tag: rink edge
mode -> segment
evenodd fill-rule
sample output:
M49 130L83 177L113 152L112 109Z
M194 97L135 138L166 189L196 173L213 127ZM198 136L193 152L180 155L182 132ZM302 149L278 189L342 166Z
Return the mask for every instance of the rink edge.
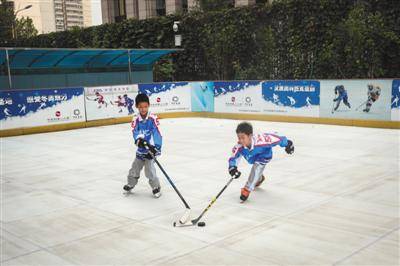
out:
M349 119L327 118L301 117L266 115L246 114L224 113L200 112L181 112L177 113L164 113L158 114L159 118L173 118L196 117L224 119L247 120L254 120L279 122L302 123L323 124L349 126L366 127L377 128L400 129L400 122L396 121L364 120ZM131 122L132 116L128 117L105 119L92 121L63 124L47 126L43 126L24 128L0 130L0 137L4 137L42 133L93 127L111 125Z

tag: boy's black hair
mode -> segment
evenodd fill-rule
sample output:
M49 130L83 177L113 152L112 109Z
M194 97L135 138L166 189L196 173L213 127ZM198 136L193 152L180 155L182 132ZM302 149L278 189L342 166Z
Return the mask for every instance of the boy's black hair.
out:
M146 103L150 104L149 101L149 97L145 94L141 93L137 95L135 99L135 106L137 107L139 103L144 102L148 102Z
M247 122L242 122L239 124L238 125L236 129L236 134L243 133L247 135L249 135L253 134L253 128L251 124Z

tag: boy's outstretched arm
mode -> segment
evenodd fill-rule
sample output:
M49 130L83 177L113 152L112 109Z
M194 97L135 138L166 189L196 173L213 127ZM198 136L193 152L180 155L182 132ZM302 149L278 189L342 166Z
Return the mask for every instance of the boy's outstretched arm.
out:
M275 146L279 144L279 146L285 148L286 153L291 154L294 152L294 146L292 141L287 139L285 136L280 136L273 134L264 134L264 136L266 139L265 141L270 144L271 147Z
M241 172L237 170L237 165L241 157L240 149L243 148L239 145L235 145L235 147L233 148L231 157L229 159L229 166L228 171L230 175L234 178L236 178L240 177L241 173Z

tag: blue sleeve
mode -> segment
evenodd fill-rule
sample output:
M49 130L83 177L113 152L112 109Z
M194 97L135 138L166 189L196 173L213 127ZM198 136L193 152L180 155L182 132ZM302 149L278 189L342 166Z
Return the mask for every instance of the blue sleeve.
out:
M158 118L154 118L156 119L152 119L153 123L152 133L154 144L157 150L161 151L162 145L162 137L158 127L159 125Z
M229 159L229 168L237 166L238 163L241 157L241 147L238 147L237 145L233 148L231 157Z
M284 136L280 136L273 134L267 134L274 137L272 142L270 145L272 147L277 146L275 145L279 145L281 147L286 147L288 145L287 138Z
M281 140L279 144L281 148L282 147L286 147L288 144L287 138L284 136L280 136Z

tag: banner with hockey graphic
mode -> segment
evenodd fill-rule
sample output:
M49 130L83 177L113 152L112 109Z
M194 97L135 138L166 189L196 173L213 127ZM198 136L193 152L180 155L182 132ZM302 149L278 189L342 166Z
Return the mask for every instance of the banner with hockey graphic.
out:
M78 122L82 122L86 120L85 116L84 99L84 92L83 88L63 88L59 89L26 90L20 91L0 91L0 116L1 130L5 129L22 128L49 125Z
M276 115L305 116L310 117L319 117L320 93L320 85L318 81L300 80L298 81L267 81L262 83L262 100L263 98L262 110L263 114Z
M189 82L178 82L176 83L159 83L139 84L139 92L144 93L148 95L150 99L150 111L153 113L178 112L191 112L191 88Z
M214 82L213 82L207 81L209 82L192 82L190 83L191 91L191 111L196 112L213 112L214 110Z
M400 79L394 79L392 83L392 88L391 107L391 120L396 121L400 121Z
M132 84L130 85L116 85L112 86L90 87L85 87L85 98L87 121L94 120L112 118L123 117L133 115L135 111L135 107L134 100L138 92L138 84Z
M390 106L392 95L392 80L321 80L321 100L320 117L355 119L390 120L391 118Z
M261 113L262 108L261 87L261 81L239 81L237 82L214 82L214 112L225 113Z

